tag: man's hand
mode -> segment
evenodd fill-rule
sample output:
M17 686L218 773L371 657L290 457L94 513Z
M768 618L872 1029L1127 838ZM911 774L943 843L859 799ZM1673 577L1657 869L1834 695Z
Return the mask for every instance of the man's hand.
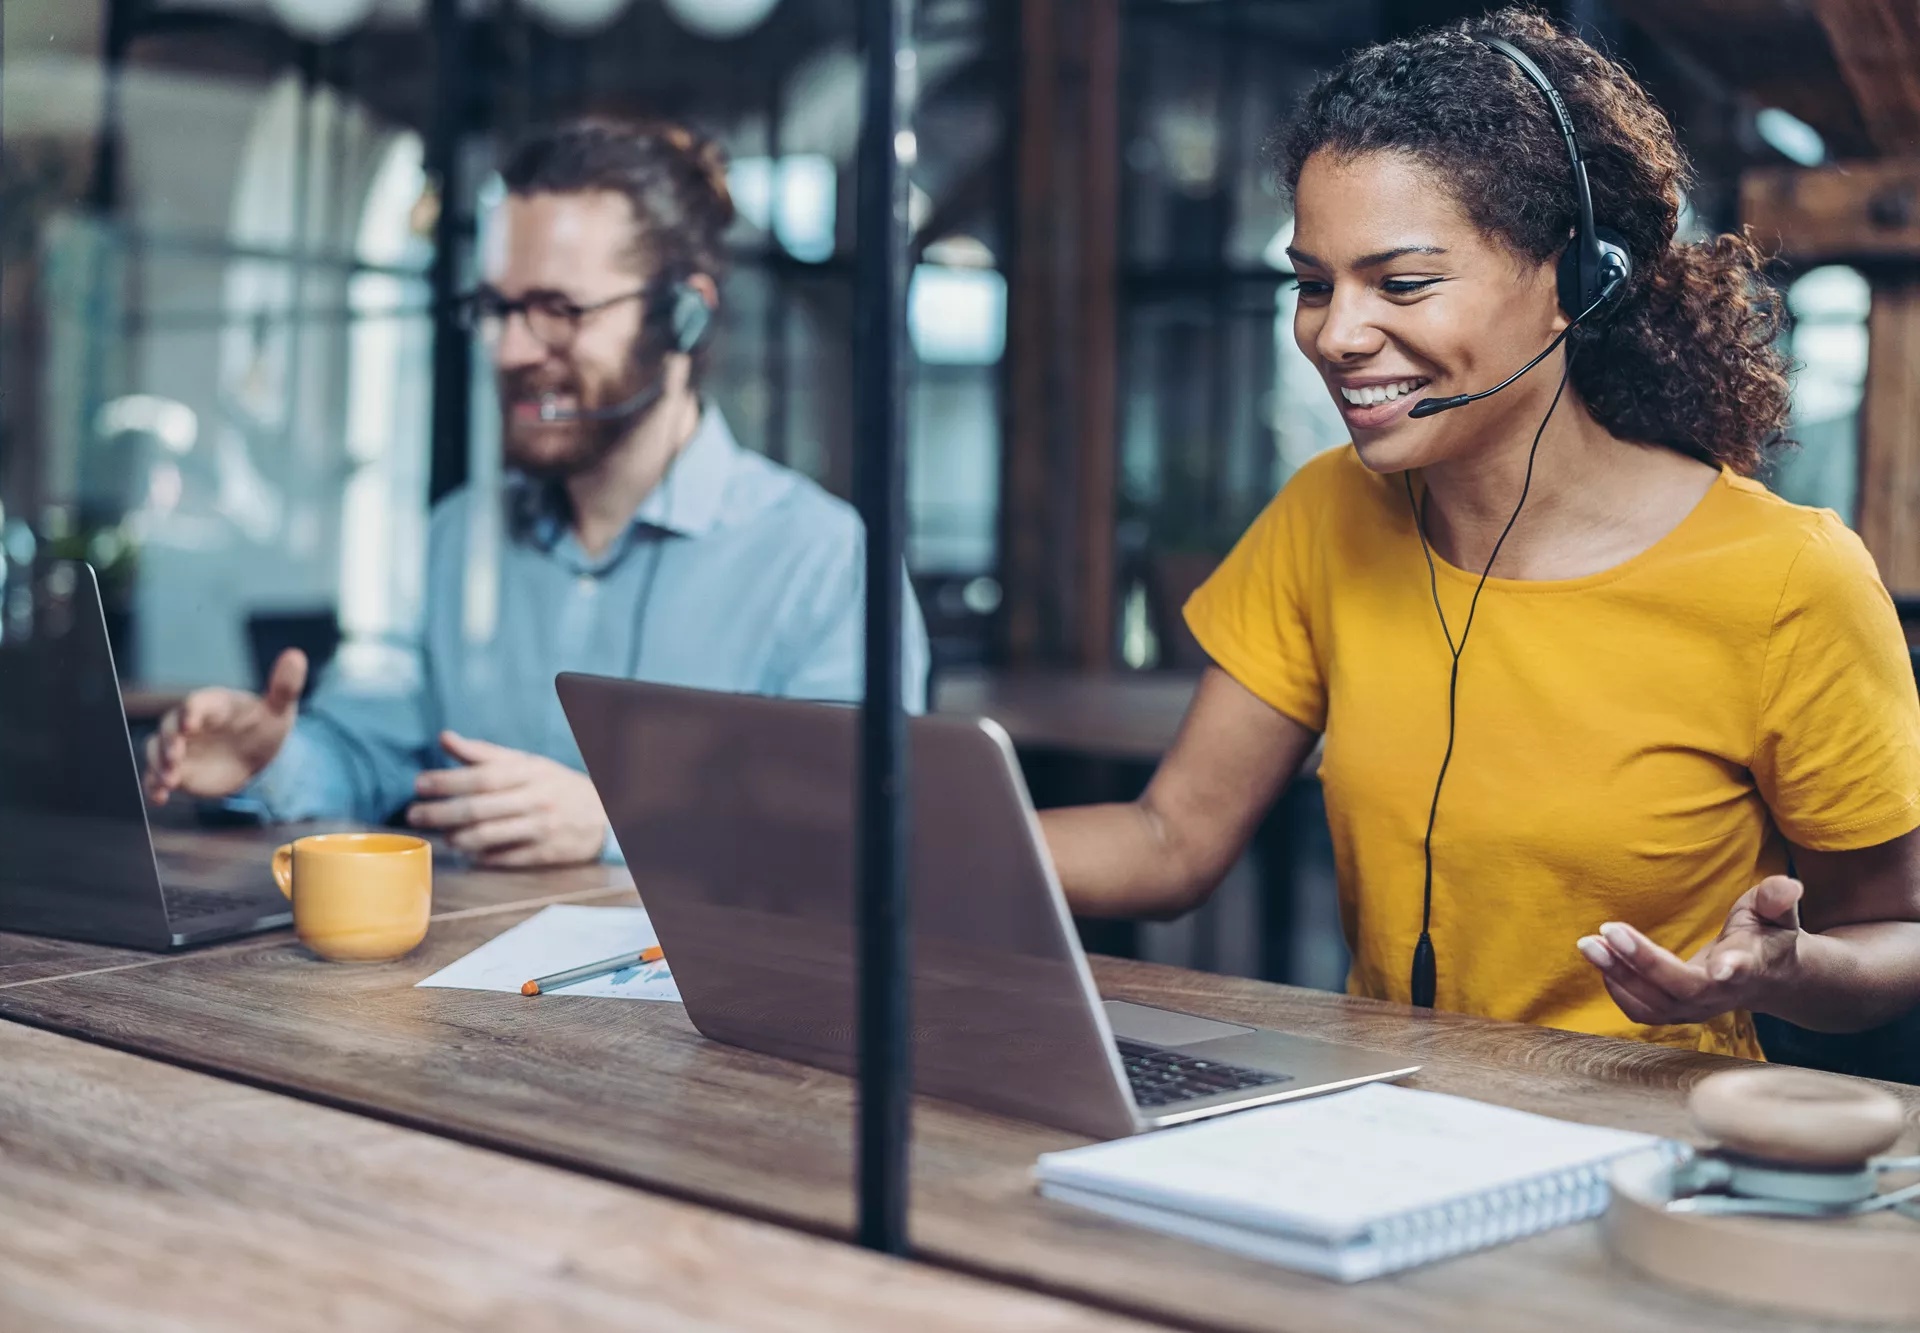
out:
M598 859L607 835L606 815L589 777L553 760L443 731L441 746L465 767L429 770L419 775L414 786L420 799L407 809L407 822L416 828L446 831L450 844L483 866L517 868L574 864Z
M288 649L276 660L264 697L223 687L196 690L177 708L169 711L146 746L144 786L154 804L164 804L176 790L198 797L224 797L240 790L276 756L293 726L308 673L308 660L298 649Z
M1602 973L1603 981L1621 1011L1635 1022L1653 1025L1698 1023L1732 1010L1768 1010L1766 996L1791 983L1802 935L1798 910L1804 888L1798 880L1773 875L1736 900L1718 937L1685 962L1631 926L1609 921L1596 936L1582 937L1576 944L1583 956Z

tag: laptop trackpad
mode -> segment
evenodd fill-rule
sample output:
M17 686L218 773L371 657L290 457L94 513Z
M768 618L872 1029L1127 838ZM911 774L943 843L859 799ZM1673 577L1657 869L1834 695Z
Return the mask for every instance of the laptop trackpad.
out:
M1123 1001L1105 1000L1103 1006L1115 1036L1157 1046L1176 1047L1256 1032L1255 1028Z

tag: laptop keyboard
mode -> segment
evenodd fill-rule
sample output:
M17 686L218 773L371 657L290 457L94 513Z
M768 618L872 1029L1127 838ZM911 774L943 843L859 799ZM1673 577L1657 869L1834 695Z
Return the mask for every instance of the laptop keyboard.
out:
M1293 1081L1291 1076L1201 1058L1171 1050L1117 1038L1116 1044L1137 1104L1142 1108L1154 1108L1194 1099L1261 1086L1279 1085Z

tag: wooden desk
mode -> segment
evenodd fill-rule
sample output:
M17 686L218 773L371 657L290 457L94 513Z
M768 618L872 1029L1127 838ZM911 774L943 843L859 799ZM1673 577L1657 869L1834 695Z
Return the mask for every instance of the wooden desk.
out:
M1175 741L1200 677L1196 671L1139 672L1019 671L968 668L944 672L936 681L933 712L989 717L1001 725L1022 751L1056 751L1080 757L1156 765ZM1318 741L1301 769L1302 777L1317 773L1321 751Z
M1172 672L1157 673L968 670L944 672L936 681L933 711L990 717L1005 728L1021 749L1060 750L1088 757L1154 763L1170 748L1198 681L1198 673Z
M433 915L435 921L558 902L623 902L632 896L632 879L623 867L590 865L536 874L462 868L449 853L436 852ZM291 928L206 946L181 954L161 953L0 931L0 989L76 974L118 968L140 968L182 957L198 957L290 941ZM154 844L164 854L217 862L245 861L258 865L263 883L270 883L269 861L274 848L298 835L346 825L306 825L289 827L201 830L155 827Z
M1048 1329L1061 1333L1150 1333L1146 1325L627 1189L9 1023L0 1027L0 1301L0 1327L47 1329L139 1328L424 1330L649 1329L874 1330Z
M412 983L525 915L518 910L438 922L417 954L396 964L347 968L316 962L296 946L278 944L0 990L0 1014L539 1160L839 1236L849 1231L853 1086L839 1077L704 1041L678 1007L557 995L538 998L412 988ZM916 1106L912 1234L922 1256L946 1266L1189 1327L1242 1330L1609 1330L1634 1326L1742 1333L1796 1326L1656 1288L1613 1265L1590 1225L1351 1289L1108 1221L1036 1196L1028 1173L1037 1153L1075 1144L1075 1136L923 1099ZM1700 1075L1738 1062L1116 960L1095 960L1105 992L1414 1056L1427 1065L1415 1085L1581 1120L1673 1134L1684 1129L1683 1090ZM1920 1113L1920 1088L1894 1091Z
M186 688L153 687L133 684L122 684L122 702L129 724L158 724L168 711L182 704L190 691Z

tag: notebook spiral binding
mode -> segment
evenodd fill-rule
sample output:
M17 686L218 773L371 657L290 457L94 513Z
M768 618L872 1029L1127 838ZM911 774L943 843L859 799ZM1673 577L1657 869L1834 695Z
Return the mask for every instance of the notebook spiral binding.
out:
M1379 1248L1383 1272L1396 1271L1496 1246L1595 1217L1605 1211L1609 1197L1611 1161L1521 1183L1374 1223L1366 1239ZM1692 1155L1686 1144L1665 1140L1657 1149L1670 1166Z

